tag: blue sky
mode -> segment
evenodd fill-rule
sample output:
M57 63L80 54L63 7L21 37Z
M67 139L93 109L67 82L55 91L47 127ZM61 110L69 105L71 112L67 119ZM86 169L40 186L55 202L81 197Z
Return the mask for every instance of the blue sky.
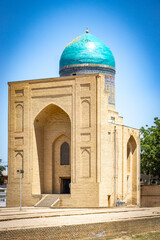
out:
M85 32L87 25L90 32L104 42L112 51L116 61L116 109L120 115L124 117L124 124L137 128L147 124L152 125L154 116L160 117L160 79L159 75L160 53L160 0L98 0L80 0L61 1L47 0L1 0L0 3L0 116L0 130L1 134L0 141L0 157L6 164L7 158L8 92L7 82L40 78L57 77L59 69L59 60L62 52L66 45L75 38Z

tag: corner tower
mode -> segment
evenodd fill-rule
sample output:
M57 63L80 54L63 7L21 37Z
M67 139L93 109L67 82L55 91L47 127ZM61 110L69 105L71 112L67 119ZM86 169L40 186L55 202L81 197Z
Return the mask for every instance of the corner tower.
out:
M105 77L105 90L109 92L109 96L108 103L114 106L115 104L115 60L113 55L111 51L104 43L94 36L88 32L88 28L85 34L82 35L73 40L72 42L67 45L62 54L60 59L59 70L60 77L66 76L83 75L89 74L102 73Z

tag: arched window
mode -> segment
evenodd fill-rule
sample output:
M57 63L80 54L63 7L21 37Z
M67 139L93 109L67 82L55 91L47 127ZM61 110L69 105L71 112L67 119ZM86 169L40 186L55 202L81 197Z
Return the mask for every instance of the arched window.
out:
M70 156L69 151L69 144L66 142L65 142L61 145L60 152L60 164L63 165L69 165L69 156L70 158L69 154Z

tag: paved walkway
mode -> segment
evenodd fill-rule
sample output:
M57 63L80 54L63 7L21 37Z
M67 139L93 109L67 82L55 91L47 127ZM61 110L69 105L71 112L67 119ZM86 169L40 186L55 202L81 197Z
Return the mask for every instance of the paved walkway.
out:
M130 220L146 218L160 217L160 207L152 208L111 208L113 209L102 208L92 209L94 208L82 209L83 208L77 209L59 209L39 208L30 207L24 208L20 212L18 208L4 208L0 209L0 231L3 231L17 229L25 229L41 227L51 227L62 226L75 225L95 223L104 223L114 221Z

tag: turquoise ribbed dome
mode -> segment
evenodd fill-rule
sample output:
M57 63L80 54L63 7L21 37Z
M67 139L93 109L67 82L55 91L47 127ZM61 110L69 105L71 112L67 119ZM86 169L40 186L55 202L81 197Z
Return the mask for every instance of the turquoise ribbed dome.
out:
M84 64L94 64L111 66L111 67L115 68L115 62L114 57L110 49L101 41L90 33L86 33L78 37L69 44L66 47L63 52L61 56L60 63L60 68L67 66L73 65Z

